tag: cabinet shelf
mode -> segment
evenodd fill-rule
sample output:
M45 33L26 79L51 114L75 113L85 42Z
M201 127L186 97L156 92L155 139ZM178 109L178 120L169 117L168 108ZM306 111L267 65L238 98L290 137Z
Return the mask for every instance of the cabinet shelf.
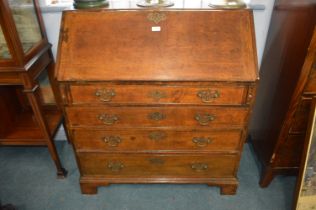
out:
M0 137L0 145L16 146L17 145L21 146L21 142L23 142L27 145L36 146L43 146L47 145L47 141L44 136L43 132L40 129L32 112L30 111L26 111L18 115L10 130L2 137ZM51 136L52 137L54 136L58 128L62 121L62 114L58 109L43 109L44 114L44 118L46 119Z

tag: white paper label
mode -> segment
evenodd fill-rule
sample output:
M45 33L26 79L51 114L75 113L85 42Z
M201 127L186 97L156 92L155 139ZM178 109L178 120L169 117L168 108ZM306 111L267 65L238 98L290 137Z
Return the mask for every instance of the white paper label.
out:
M151 30L154 32L158 32L161 31L161 27L159 26L153 26Z

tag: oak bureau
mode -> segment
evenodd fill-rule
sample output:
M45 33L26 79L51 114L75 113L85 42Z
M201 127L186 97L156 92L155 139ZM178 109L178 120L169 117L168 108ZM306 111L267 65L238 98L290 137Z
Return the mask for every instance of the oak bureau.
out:
M212 10L207 4L189 7L176 3L174 7L149 9L139 8L132 2L126 5L123 1L112 1L107 9L69 10L63 12L56 71L56 75L62 97L67 130L73 144L80 173L80 182L82 193L87 194L97 193L97 187L115 183L203 183L213 186L220 186L222 194L235 194L238 186L237 173L243 145L247 132L248 119L251 112L258 79L252 10L247 9L227 10Z

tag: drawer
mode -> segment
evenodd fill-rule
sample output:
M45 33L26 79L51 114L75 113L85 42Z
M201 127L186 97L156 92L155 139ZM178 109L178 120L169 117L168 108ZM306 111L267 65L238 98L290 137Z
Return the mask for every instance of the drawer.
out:
M297 133L305 133L307 128L308 121L311 103L311 99L305 98L301 100L296 110L293 121L292 120L292 125L290 129L290 133L294 134Z
M71 85L70 88L72 104L113 104L117 103L132 104L193 104L228 105L238 105L246 103L246 99L247 87L238 85L224 85L202 86L176 86L154 85L108 85L92 84L90 85Z
M304 91L305 93L312 94L310 93L315 94L316 92L316 60L314 59L313 65L312 65L309 77L308 76L308 80L305 86Z
M287 139L286 139L282 145L276 153L275 166L278 167L299 167L301 161L301 157L303 149L304 143L304 135L288 135Z
M113 128L128 127L135 127L139 126L144 127L154 127L169 126L184 127L188 126L190 127L194 126L201 127L222 127L226 125L235 125L241 127L245 124L248 114L248 108L244 107L237 107L233 108L229 107L222 108L206 107L88 107L67 107L66 111L69 123L72 127L81 126L104 126Z
M144 130L127 129L123 130L88 130L90 131L82 130L74 130L74 144L77 151L106 151L110 152L117 151L169 151L178 150L186 151L190 150L201 151L235 152L239 149L242 132L241 130L211 131L197 131L199 130L182 131L162 129L158 130L150 129Z
M238 160L237 155L179 155L171 155L161 154L157 155L149 154L123 154L117 155L113 154L91 153L77 153L82 176L88 176L117 177L158 177L162 178L167 177L175 177L180 178L184 177L205 178L219 178L234 177Z

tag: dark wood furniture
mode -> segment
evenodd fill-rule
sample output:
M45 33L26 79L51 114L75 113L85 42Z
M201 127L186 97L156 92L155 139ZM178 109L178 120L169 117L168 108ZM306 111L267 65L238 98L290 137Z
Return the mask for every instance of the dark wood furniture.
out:
M267 42L260 72L260 83L250 129L250 135L256 153L263 166L262 175L260 182L261 187L267 187L275 175L280 174L297 174L305 135L311 98L316 95L315 58L315 43L310 44L316 20L316 3L281 0L275 2Z
M50 88L49 81L45 81L47 74L50 79L51 86L56 95L58 94L57 90L56 81L53 76L54 66L53 57L51 51L51 46L48 42L45 32L37 1L33 1L13 0L12 1L0 0L0 21L1 25L0 32L0 133L0 146L47 146L53 160L57 169L57 175L61 178L66 175L66 171L62 166L60 161L53 141L53 137L63 118L61 111L55 103L54 96Z
M237 174L243 144L246 136L248 120L254 98L258 76L257 72L252 11L247 9L235 10L212 10L207 5L203 7L182 8L176 5L169 8L141 9L134 5L130 7L120 7L125 1L113 1L107 9L93 10L72 10L63 12L62 24L56 70L57 77L64 105L67 130L73 143L81 176L80 181L82 193L93 194L97 192L97 187L114 183L206 183L211 186L221 186L221 194L235 194L238 185Z
M312 100L309 113L309 117L306 132L306 137L304 143L299 172L296 183L296 187L294 192L293 205L292 210L316 209L316 205L315 198L316 200L315 185L315 180L316 176L315 170L316 158L315 154L316 150L316 132L315 134L316 129L315 125L316 115L316 98L313 96ZM316 42L316 32L314 41Z

